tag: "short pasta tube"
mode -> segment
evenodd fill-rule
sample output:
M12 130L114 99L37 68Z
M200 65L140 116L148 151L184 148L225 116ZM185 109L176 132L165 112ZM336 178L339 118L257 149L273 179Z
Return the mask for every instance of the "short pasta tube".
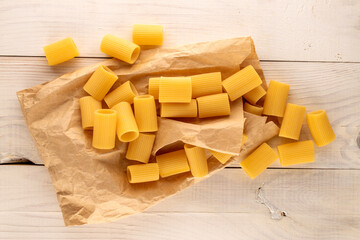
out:
M142 45L162 45L163 43L163 26L161 25L150 25L138 24L134 24L133 27L133 41L135 44Z
M288 103L285 110L284 117L283 117L279 134L280 138L281 137L297 140L299 139L300 134L303 122L305 116L305 112L306 108L304 106Z
M223 152L218 152L211 150L209 150L210 152L220 163L225 164L232 156L231 154L221 153Z
M101 149L112 149L115 147L116 131L116 119L117 113L115 110L109 109L99 109L94 112L94 117L93 138L92 145L94 148Z
M198 110L199 118L213 117L218 116L225 116L230 115L230 105L228 95L227 93L219 93L221 94L217 94L199 97L196 99L198 104Z
M155 135L154 134L144 133L140 133L137 139L129 143L126 155L126 159L138 161L144 163L148 163L148 162L150 158L155 139Z
M161 79L160 77L159 94L159 102L162 103L190 103L192 96L192 89L191 78L189 77L162 77Z
M159 167L157 163L149 163L145 164L129 165L127 168L127 176L129 183L139 183L155 181L159 180Z
M199 147L187 144L185 144L184 147L185 151L190 167L191 172L194 177L203 177L207 175L208 173L208 167L206 155L204 149Z
M176 118L190 118L197 117L197 102L195 99L191 99L191 103L161 103L160 115L161 117Z
M261 116L263 111L263 107L255 106L252 105L246 102L244 104L244 111L257 115Z
M47 61L50 66L62 63L71 59L79 55L79 52L72 38L68 37L52 44L43 47Z
M337 138L332 128L328 118L325 110L318 110L320 111L315 111L308 113L306 117L309 128L312 136L316 145L320 147L328 144Z
M253 66L249 65L247 66L231 76L224 80L222 83L225 90L228 94L230 98L231 102L241 97L245 94L262 84L262 81L260 77L257 73Z
M314 144L312 140L307 140L309 141L303 141L286 144L281 145L277 146L279 157L280 162L281 166L285 167L291 165L297 164L314 162L315 159Z
M103 37L101 44L100 50L104 53L109 55L113 57L128 63L133 64L137 59L140 53L140 47L134 43L113 35L108 34Z
M93 129L94 121L94 111L102 108L102 105L100 101L98 101L92 97L90 96L86 96L81 98L80 97L79 103L80 101L80 107L82 123L82 126L84 130L91 130Z
M272 116L283 117L285 111L288 94L290 87L290 85L271 80L266 94L263 108L263 114L266 115Z
M138 138L139 134L139 132L135 118L131 107L130 103L126 102L120 102L111 109L113 109L117 111L117 133L118 139L122 142L129 142L133 141Z
M116 74L104 65L100 65L95 71L84 86L83 89L89 94L96 99L96 100L101 101L103 100L105 96L116 81L118 78Z
M163 179L164 178L174 175L187 172L191 170L190 169L186 155L185 150L182 149L177 151L171 152L156 156L156 160L159 166L160 175Z
M138 93L135 87L130 81L127 81L121 85L117 88L105 96L104 100L108 106L110 108L111 108L115 105L121 102L128 102L133 105L133 100L135 96L138 96Z
M221 72L211 72L213 73L208 73L195 75L191 76L192 88L192 98L196 98L202 96L210 95L220 93L222 93L222 81Z
M266 92L262 86L261 85L257 87L242 96L248 101L248 102L254 105L256 105L256 104L260 99L266 95Z
M134 109L135 117L139 131L140 132L154 132L158 130L156 107L155 101L153 96L149 95L139 95L141 96L136 96L134 99Z
M148 94L153 96L155 100L159 98L159 91L160 79L162 78L149 78L148 93Z
M269 145L265 143L261 145L245 159L240 163L241 166L247 175L252 179L254 179L276 160L279 159L277 155Z

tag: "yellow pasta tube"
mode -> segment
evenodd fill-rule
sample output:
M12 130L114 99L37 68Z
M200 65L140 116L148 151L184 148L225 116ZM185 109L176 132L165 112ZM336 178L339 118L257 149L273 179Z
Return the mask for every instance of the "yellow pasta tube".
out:
M159 91L160 79L162 78L149 78L148 93L154 97L154 99L158 99L159 97Z
M103 37L101 44L100 50L106 54L130 64L133 64L137 59L140 53L140 47L137 45L124 39L118 37L113 35L108 34Z
M160 79L159 92L159 102L162 103L190 103L192 96L192 89L191 78L189 77L163 77Z
M221 153L223 152L218 152L211 150L209 150L210 152L220 163L225 164L232 156L231 154Z
M156 156L156 160L159 166L160 174L161 177L163 178L182 173L190 171L187 158L184 149L164 154Z
M65 62L79 55L79 52L72 38L69 37L49 45L43 47L47 61L50 66Z
M117 133L118 139L122 142L129 142L133 141L138 138L139 134L139 132L135 118L131 107L130 103L126 102L120 102L111 109L113 109L117 111Z
M193 98L190 103L161 103L161 107L160 114L161 117L186 118L198 117L197 116L197 101Z
M148 162L150 158L155 139L155 135L153 134L144 133L140 133L138 138L135 140L129 143L126 155L126 159L138 161L144 163L148 163Z
M210 95L220 93L222 93L222 83L221 72L214 72L212 73L208 73L195 75L191 76L192 88L192 98L196 98L202 96Z
M100 65L95 71L87 82L84 86L83 89L89 94L97 100L99 101L103 100L103 99L118 78L116 74L111 71L110 69L103 65Z
M110 108L111 108L115 105L121 102L128 102L133 105L133 98L138 95L138 93L134 85L129 81L127 81L111 92L105 96L104 100L109 107Z
M92 145L94 148L101 149L112 149L115 147L116 129L116 119L117 113L115 110L109 109L99 109L94 112L94 117L93 138Z
M303 122L305 116L305 112L306 108L303 106L288 103L283 117L279 134L280 137L290 138L291 139L298 140L299 138Z
M129 165L127 168L127 175L129 183L139 183L155 181L159 180L159 167L157 163L149 163L145 164Z
M199 97L196 99L198 104L198 108L199 118L213 117L218 116L223 116L230 115L230 105L228 95L227 93L219 93L221 94L217 94Z
M153 132L158 130L157 117L155 101L153 96L149 95L141 95L134 98L134 108L135 118L138 126L139 132Z
M247 100L247 101L254 105L256 105L256 104L262 97L266 95L266 92L262 86L261 85L257 87L242 96Z
M333 130L329 121L325 110L318 110L320 111L316 111L308 113L306 117L309 128L312 136L316 145L320 147L328 144L334 140L335 140L336 136Z
M190 167L191 172L194 177L202 177L207 175L208 173L208 169L207 160L205 152L206 151L202 148L187 144L185 144L184 147L185 151Z
M134 24L133 27L133 42L139 45L162 45L163 43L163 26L161 25L150 25L138 24Z
M261 116L263 111L263 107L255 106L252 105L246 102L244 104L244 111L257 115Z
M283 117L284 115L288 94L290 87L290 85L278 82L271 80L267 91L265 99L263 109L263 114L272 116Z
M254 179L276 160L279 159L277 155L268 144L264 143L261 145L244 160L240 163L241 166L245 172L250 178Z
M314 162L315 158L314 145L312 140L307 141L295 142L293 143L285 144L277 146L279 157L280 162L283 167L296 164L307 163Z
M97 100L90 96L87 96L80 98L80 108L81 112L82 126L84 130L89 130L93 129L94 119L94 111L102 108L102 106L101 102L97 101Z
M230 98L231 102L241 97L245 94L262 84L262 80L261 79L254 68L250 65L249 65L239 71L226 79L222 82L224 88L228 94Z

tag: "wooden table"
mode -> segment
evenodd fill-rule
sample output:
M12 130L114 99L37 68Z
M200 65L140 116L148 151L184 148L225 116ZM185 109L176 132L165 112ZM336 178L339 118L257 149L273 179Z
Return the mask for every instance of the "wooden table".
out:
M0 162L5 163L17 159L28 159L37 164L0 164L0 239L222 239L360 239L360 71L360 1L353 0L293 1L274 0L270 1L211 0L153 1L138 0L134 1L98 0L89 1L69 0L44 1L34 0L8 1L0 0ZM41 161L24 121L16 97L16 91L49 81L64 73L73 71L80 67L101 61L107 57L99 51L100 39L108 32L130 39L133 23L161 23L165 29L165 47L201 41L252 35L267 78L291 84L289 102L305 105L308 111L326 109L337 137L330 145L316 149L316 162L282 169L277 161L255 180L250 180L236 163L212 177L162 202L144 213L119 220L113 223L65 228L49 176ZM41 47L69 36L73 37L81 53L80 57L60 66L48 67ZM268 208L256 201L255 192L263 184L263 193L270 203L287 214L279 220L272 219ZM306 124L302 132L303 139L311 139ZM274 139L270 143L273 147L282 140Z

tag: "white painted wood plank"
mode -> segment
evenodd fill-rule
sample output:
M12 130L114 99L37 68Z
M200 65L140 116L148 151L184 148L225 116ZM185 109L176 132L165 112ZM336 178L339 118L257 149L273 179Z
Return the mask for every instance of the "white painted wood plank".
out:
M359 43L360 35L359 14L360 2L355 0L287 1L282 0L264 1L240 0L223 1L211 0L179 0L173 1L157 0L153 1L97 0L92 1L70 0L42 1L38 0L24 0L20 1L2 1L0 8L0 45L0 55L43 56L42 47L62 38L70 36L74 38L82 56L105 56L100 52L99 47L102 37L109 32L131 40L132 23L147 23L162 24L165 29L164 46L172 46L195 42L252 35L255 41L260 58L270 60L335 61L345 61L360 62L360 47Z
M316 148L316 163L293 166L303 168L355 168L360 169L360 152L356 142L357 137L360 131L360 64L356 63L324 63L282 62L261 62L268 82L271 79L291 84L289 102L300 104L306 106L308 111L323 109L327 111L330 120L337 136L336 140L327 146L320 148ZM45 58L29 57L21 58L4 57L0 59L0 101L4 104L0 105L0 153L24 156L37 163L42 163L34 149L34 145L25 125L16 96L16 91L39 84L57 77L64 73L73 71L80 67L102 61L102 59L76 59L61 66L51 67L47 66ZM302 139L312 139L305 121L302 135ZM271 141L272 147L288 141L281 139L275 139ZM276 162L272 167L278 167L280 163ZM236 164L232 166L240 166Z
M55 195L45 168L41 166L8 165L0 167L0 203L0 239L108 239L112 238L127 239L192 239L259 239L357 239L360 233L360 212L358 205L360 198L360 170L332 170L268 169L255 180L251 180L239 169L226 169L206 180L158 204L144 213L121 219L113 223L65 228L57 204ZM264 183L264 196L273 204L280 209L287 212L287 216L279 220L272 220L266 207L255 201L255 190Z

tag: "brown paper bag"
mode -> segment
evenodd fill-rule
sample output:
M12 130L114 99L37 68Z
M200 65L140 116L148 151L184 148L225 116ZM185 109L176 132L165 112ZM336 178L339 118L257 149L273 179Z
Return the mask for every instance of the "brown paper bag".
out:
M203 179L194 179L190 173L169 177L156 182L137 184L129 184L126 178L126 167L130 162L124 159L127 145L117 141L116 148L112 151L99 151L91 147L92 131L82 131L79 106L79 98L86 95L82 88L99 64L95 64L64 75L52 81L18 92L18 98L28 127L35 141L43 161L50 174L66 225L77 225L112 221L124 216L141 212L163 199L184 189ZM189 75L215 71L221 71L224 78L239 70L239 66L253 65L263 79L263 74L251 37L240 38L193 44L170 49L158 49L144 50L135 65L129 65L114 59L100 63L112 69L119 77L115 87L128 80L133 82L141 95L147 93L148 78L155 76L170 76ZM250 138L240 152L240 146L244 123L241 99L231 105L231 116L226 117L184 122L168 119L159 119L159 128L153 153L181 147L183 142L232 154L242 156L265 140L275 135L278 130L273 123L265 123L266 118L249 115L245 123L249 127L245 130ZM226 167L211 157L209 163L209 176Z

